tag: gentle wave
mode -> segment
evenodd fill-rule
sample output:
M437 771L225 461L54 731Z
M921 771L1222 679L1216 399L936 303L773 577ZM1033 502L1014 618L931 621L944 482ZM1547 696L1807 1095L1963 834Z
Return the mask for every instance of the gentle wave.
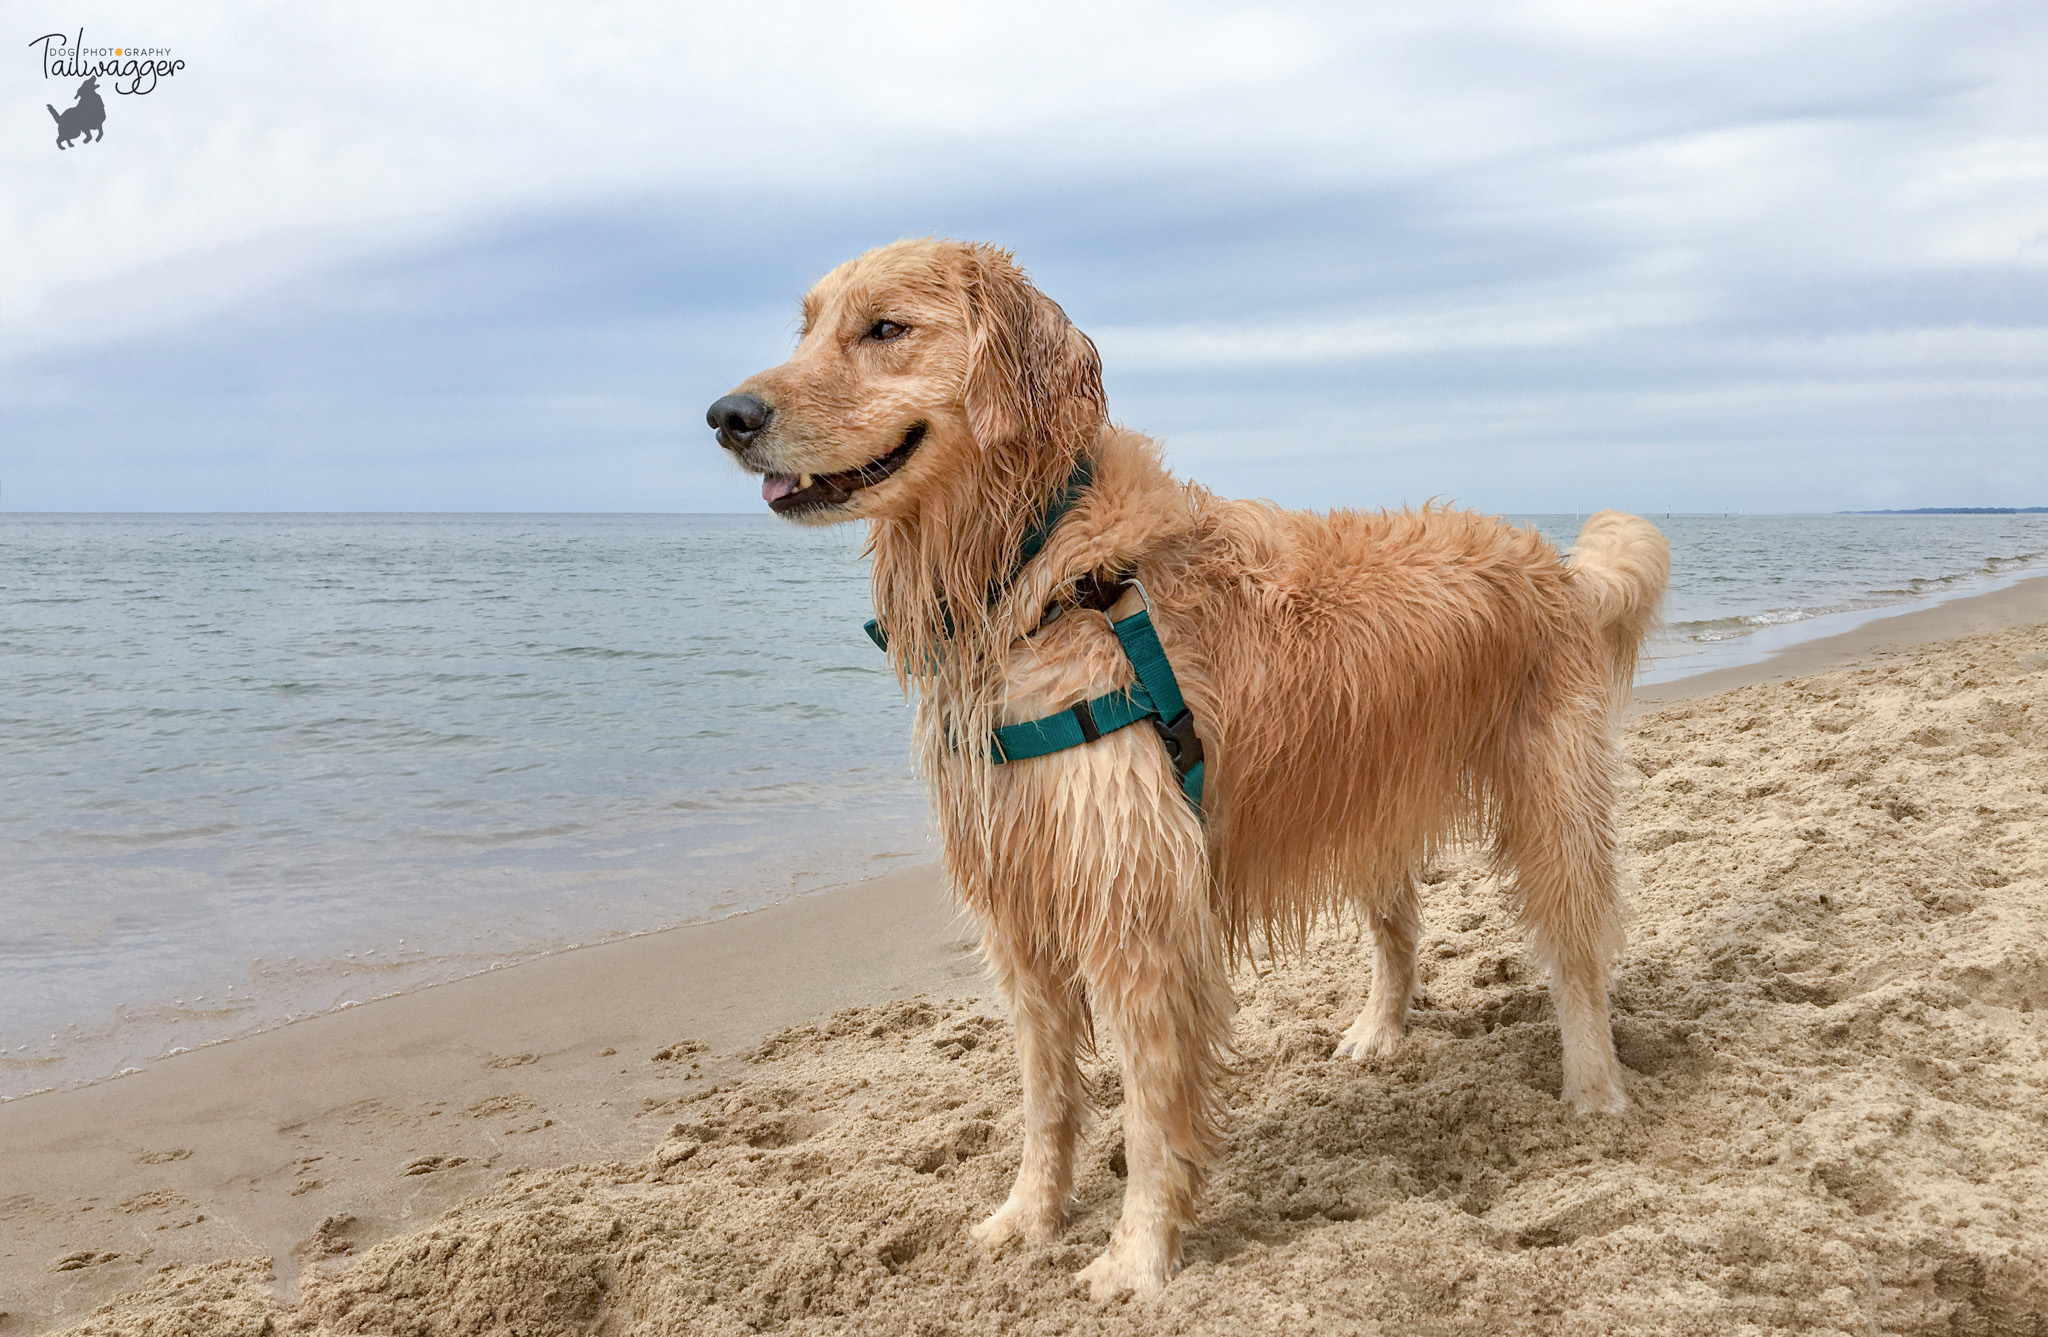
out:
M0 531L0 670L12 686L0 725L0 898L0 1096L105 1076L159 1055L546 951L752 907L928 852L922 799L911 772L905 702L859 628L869 612L856 535L792 529L764 517L3 516Z

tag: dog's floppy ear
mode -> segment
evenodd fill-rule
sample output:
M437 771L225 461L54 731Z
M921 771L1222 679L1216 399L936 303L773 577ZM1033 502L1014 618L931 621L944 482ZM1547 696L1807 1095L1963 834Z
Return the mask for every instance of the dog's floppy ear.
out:
M1099 353L1092 341L1072 324L1058 305L1035 288L1006 252L979 245L969 248L964 285L970 333L964 399L974 438L985 451L1008 442L1066 444L1077 437L1088 438L1107 416Z

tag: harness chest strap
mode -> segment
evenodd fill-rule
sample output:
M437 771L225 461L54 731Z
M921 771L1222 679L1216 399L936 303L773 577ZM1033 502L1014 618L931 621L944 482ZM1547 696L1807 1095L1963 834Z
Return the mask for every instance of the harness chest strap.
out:
M1153 719L1189 803L1200 813L1204 774L1203 749L1174 673L1152 623L1149 606L1110 624L1138 678L1132 686L1095 697L1041 719L995 728L991 742L992 760L997 764L1041 756L1097 741L1100 737L1146 719Z
M1203 749L1170 663L1152 623L1148 606L1111 625L1138 681L1128 688L1101 695L1041 719L995 728L990 744L994 764L1027 759L1095 742L1102 736L1149 718L1154 722L1189 803L1200 815L1204 773ZM1093 480L1092 463L1084 456L1020 545L1020 552L1003 582L990 592L992 601L1043 548L1055 527L1078 503ZM864 631L880 650L888 650L888 636L877 618L865 622ZM1142 585L1123 577L1108 588L1116 593L1131 585L1145 598ZM1116 595L1105 590L1089 601L1106 609ZM951 633L950 612L945 619Z

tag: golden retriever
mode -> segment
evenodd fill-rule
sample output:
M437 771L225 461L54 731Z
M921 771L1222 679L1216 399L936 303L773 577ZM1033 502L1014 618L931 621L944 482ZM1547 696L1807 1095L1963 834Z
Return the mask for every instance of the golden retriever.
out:
M1099 1015L1120 1055L1129 1187L1109 1248L1080 1273L1095 1298L1159 1292L1173 1274L1221 1133L1220 1081L1234 1005L1226 967L1256 937L1297 944L1316 915L1349 905L1370 924L1375 951L1369 1001L1338 1047L1356 1058L1390 1050L1403 1035L1416 976L1418 868L1449 840L1483 838L1503 870L1562 1019L1563 1097L1584 1114L1619 1111L1625 1100L1607 1013L1608 968L1619 945L1614 726L1668 576L1668 546L1647 521L1610 511L1589 518L1568 563L1536 533L1456 509L1316 515L1220 498L1167 472L1155 443L1108 420L1097 349L1000 249L922 239L885 246L837 267L805 297L799 347L711 407L710 423L776 512L806 524L868 520L873 596L896 673L917 698L915 736L955 894L980 924L986 957L1014 1015L1023 1083L1024 1144L1013 1192L973 1233L988 1244L1052 1238L1065 1221L1085 1092L1078 1059ZM1088 591L1118 590L1114 618L1148 605L1196 722L1207 763L1200 811L1186 799L1158 730L1139 724L1039 758L996 764L986 742L995 727L1038 718L1133 682L1132 665ZM1022 542L1085 458L1093 477L1036 555L1020 563Z

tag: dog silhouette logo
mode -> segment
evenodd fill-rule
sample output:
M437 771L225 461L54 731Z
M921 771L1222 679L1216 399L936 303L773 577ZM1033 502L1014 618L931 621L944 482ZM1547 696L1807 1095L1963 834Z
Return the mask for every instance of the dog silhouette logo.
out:
M105 104L98 92L97 77L87 77L79 87L75 105L60 114L54 106L46 105L57 125L57 148L67 149L73 140L83 136L82 143L104 138Z

